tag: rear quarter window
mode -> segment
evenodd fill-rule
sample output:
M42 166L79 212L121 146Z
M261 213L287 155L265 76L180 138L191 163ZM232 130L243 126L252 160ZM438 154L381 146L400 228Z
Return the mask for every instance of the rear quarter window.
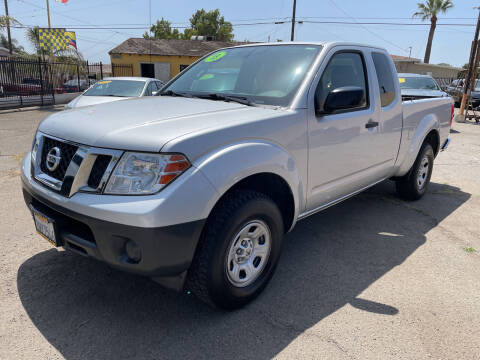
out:
M385 54L379 53L372 53L372 57L376 71L379 89L380 90L381 106L385 107L391 104L395 99L395 91L394 76L388 59Z

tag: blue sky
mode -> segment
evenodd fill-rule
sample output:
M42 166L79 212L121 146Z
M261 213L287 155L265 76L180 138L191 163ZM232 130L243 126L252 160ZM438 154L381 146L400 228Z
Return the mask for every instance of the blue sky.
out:
M384 47L392 54L408 56L409 47L412 47L412 57L423 58L429 26L373 25L361 25L357 22L373 22L422 23L418 20L412 20L411 16L415 11L418 0L364 0L297 0L297 18L311 21L347 21L355 24L329 24L305 23L296 26L296 40L303 41L341 40L365 43ZM235 24L242 24L256 22L272 22L291 16L293 0L259 0L225 1L210 0L206 1L180 0L170 1L160 0L70 0L66 5L50 0L52 27L63 27L72 28L76 26L147 27L150 22L149 5L151 1L151 18L153 22L162 16L178 26L186 26L191 15L198 9L203 7L207 10L218 8L227 20ZM430 63L446 62L456 66L462 65L468 61L470 45L473 38L474 26L438 26L435 35ZM98 61L109 62L108 51L129 37L140 37L146 29L119 29L115 30L83 29L72 29L76 32L79 51L90 61ZM272 42L278 39L290 40L290 24L267 24L251 26L234 26L235 40L267 41L269 36ZM25 25L47 26L47 19L44 0L8 0L10 14ZM440 18L439 23L458 23L474 25L478 13L471 7L478 5L478 1L462 0L453 0L455 7ZM31 50L22 29L14 29L12 34L26 49Z

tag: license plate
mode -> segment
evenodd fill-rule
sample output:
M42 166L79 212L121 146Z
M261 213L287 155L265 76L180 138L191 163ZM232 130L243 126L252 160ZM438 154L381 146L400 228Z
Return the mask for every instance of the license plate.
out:
M31 208L32 213L34 220L35 226L38 233L47 240L55 247L59 246L56 239L55 231L55 227L53 221L46 216L40 213L36 209Z

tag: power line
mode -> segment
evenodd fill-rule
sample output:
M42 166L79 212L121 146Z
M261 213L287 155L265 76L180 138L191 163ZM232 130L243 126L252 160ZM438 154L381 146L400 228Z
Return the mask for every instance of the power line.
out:
M355 19L360 20L358 19L365 20L410 20L423 21L420 19L413 19L410 17L356 17ZM349 16L347 17L333 16L298 16L298 18L308 19L306 18L315 19L350 19L353 17ZM476 18L464 17L438 17L438 20L476 20Z
M342 24L365 25L388 25L411 26L430 26L430 23L410 23L388 22L360 22L356 21L352 22L344 21L317 21L303 20L304 23L311 23L334 24ZM475 24L455 23L437 23L436 26L449 26L470 27L475 27Z
M359 25L365 30L375 36L387 43L403 51L407 51L404 48L384 38L378 34L372 31L363 25ZM345 11L339 6L338 6L334 0L329 0L331 4L332 4L340 11L345 15L349 17L356 23L358 23L357 20Z
M60 13L52 11L51 12L53 13L78 22L81 23L85 23L91 26L97 26L86 21L70 16ZM34 7L44 10L46 10L46 8L42 6L37 5L24 0L17 0L19 1ZM117 31L112 31L117 33L126 35L131 36L136 36L131 34L119 32ZM109 30L117 30L115 29L106 29ZM27 26L30 27L35 27L33 26Z
M417 24L407 23L385 22L365 22L331 21L321 21L297 20L296 23L319 24L332 24L355 25L379 25L410 26L430 26L430 24ZM142 30L149 29L149 25L137 26L107 26L91 24L92 25L67 25L63 24L56 27L63 27L75 30L83 30L81 29L90 30ZM278 21L276 22L260 22L246 23L232 24L232 26L250 26L280 24L290 23L290 21ZM447 23L437 23L437 26L471 27L475 27L475 24ZM20 28L31 28L38 25L16 25L11 27ZM172 26L172 28L181 29L190 28L190 26ZM111 25L117 25L116 23ZM125 35L131 35L130 33Z

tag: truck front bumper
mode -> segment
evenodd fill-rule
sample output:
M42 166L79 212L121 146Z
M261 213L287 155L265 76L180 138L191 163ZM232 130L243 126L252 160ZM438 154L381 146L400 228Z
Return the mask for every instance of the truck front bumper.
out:
M74 212L54 204L23 187L23 193L26 204L53 220L59 245L76 253L103 261L116 268L127 271L151 277L174 276L186 271L190 264L205 221L203 220L157 228L145 228L119 224L93 218Z
M123 196L124 202L118 202L119 197L104 195L77 194L70 198L60 198L58 194L46 188L30 175L30 158L28 154L22 163L22 188L25 201L28 207L32 207L40 213L53 220L58 244L66 249L104 262L118 269L154 278L161 282L161 277L172 278L184 276L190 265L206 219L189 219L189 210L196 206L183 203L179 209L168 208L168 201L164 195L160 198L152 196L147 203L145 197ZM184 218L184 222L168 225L165 221L173 211L178 211L185 208L189 209L176 214ZM91 209L85 207L83 201L85 196L92 196ZM189 186L187 182L178 182L179 191L186 192ZM159 219L161 226L151 223L150 219ZM109 220L109 216L119 218L122 223ZM127 209L138 209L137 213L125 213ZM209 189L205 187L203 192L209 194ZM172 186L169 192L178 191ZM202 182L197 176L196 182ZM197 190L197 198L201 196ZM162 214L166 212L162 220Z

